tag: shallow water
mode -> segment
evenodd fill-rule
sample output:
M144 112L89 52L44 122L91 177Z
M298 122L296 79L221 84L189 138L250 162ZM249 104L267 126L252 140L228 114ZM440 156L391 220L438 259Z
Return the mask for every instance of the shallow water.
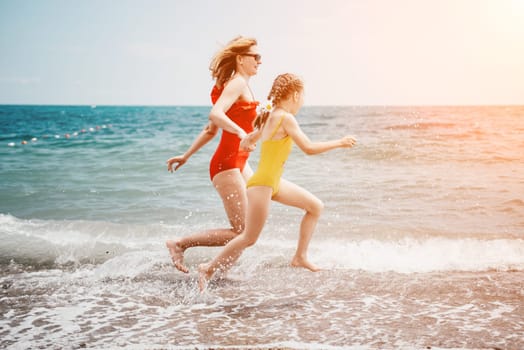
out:
M307 188L325 202L325 209L310 247L310 259L326 269L316 274L288 267L296 242L301 211L273 204L269 221L257 245L247 250L228 276L214 280L204 295L197 293L195 266L213 257L220 248L193 248L185 253L190 275L175 272L164 244L166 239L227 224L220 201L208 179L207 166L217 140L206 146L175 174L167 173L164 160L186 149L207 119L208 107L118 107L0 106L0 348L186 348L231 347L345 348L362 349L483 348L524 349L524 137L524 107L305 107L297 116L305 132L315 141L350 133L356 136L359 144L352 150L338 150L318 156L304 156L295 146L283 176ZM255 168L258 149L250 159Z

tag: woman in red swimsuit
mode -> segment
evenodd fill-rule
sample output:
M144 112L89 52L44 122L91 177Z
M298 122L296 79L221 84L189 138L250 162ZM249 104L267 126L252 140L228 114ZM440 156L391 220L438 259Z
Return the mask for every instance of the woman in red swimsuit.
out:
M170 158L167 162L168 170L172 172L175 164L175 171L181 166L197 151L214 137L220 128L222 132L221 140L210 163L210 177L213 184L222 199L231 227L207 230L174 240L167 240L166 245L169 250L174 266L181 271L187 273L189 269L183 264L184 252L188 247L203 246L223 246L237 235L243 231L247 204L246 183L253 173L247 161L250 153L239 149L240 141L253 131L252 124L257 114L256 108L258 104L255 100L248 83L251 76L255 75L261 62L256 40L251 38L237 37L231 41L214 56L210 65L212 77L217 81L211 93L213 106L209 115L210 121L183 155Z

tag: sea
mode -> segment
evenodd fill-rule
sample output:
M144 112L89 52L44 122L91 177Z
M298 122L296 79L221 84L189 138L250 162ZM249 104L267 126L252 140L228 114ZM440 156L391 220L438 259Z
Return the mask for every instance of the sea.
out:
M309 259L324 269L317 273L289 267L297 242L302 211L275 203L257 245L248 248L228 274L212 280L204 294L198 291L197 266L217 255L221 247L196 247L186 250L185 261L191 272L185 275L173 267L164 241L207 229L228 226L223 206L209 179L208 164L220 137L215 137L174 174L167 171L166 160L185 151L207 122L210 106L58 106L2 105L0 109L0 349L373 349L524 349L524 106L304 106L296 116L304 132L314 141L324 141L352 134L357 140L357 146L308 157L295 145L286 165L284 177L316 194L326 205L309 248ZM257 168L259 148L250 157L251 168Z

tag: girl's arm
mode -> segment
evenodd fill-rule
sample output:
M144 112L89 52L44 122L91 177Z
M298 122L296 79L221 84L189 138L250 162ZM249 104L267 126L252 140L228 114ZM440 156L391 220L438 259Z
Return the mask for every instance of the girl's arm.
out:
M186 163L189 158L212 139L214 138L218 131L218 128L211 122L209 122L200 133L193 142L186 152L182 155L173 157L167 160L168 171L172 172L176 170ZM173 164L177 164L175 168L173 170Z
M246 82L243 78L239 77L230 81L225 87L221 95L212 108L208 118L218 127L238 136L241 140L246 136L246 132L226 115L226 112L241 95L246 87Z
M321 142L312 142L301 129L296 120L292 115L286 115L282 123L284 130L293 140L303 152L309 155L319 154L325 152L338 148L350 148L357 142L352 136L346 136L340 139L336 140Z

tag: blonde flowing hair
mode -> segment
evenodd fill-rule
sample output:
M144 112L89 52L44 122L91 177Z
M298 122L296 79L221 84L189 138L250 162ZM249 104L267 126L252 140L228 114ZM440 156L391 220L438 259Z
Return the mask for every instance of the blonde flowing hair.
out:
M229 80L236 70L236 57L249 52L251 46L257 45L256 39L239 36L230 41L228 44L215 54L211 61L209 68L212 76L216 81L217 87L221 88Z
M279 105L281 101L286 99L290 97L293 93L303 91L304 87L303 81L297 76L293 74L289 73L285 73L277 76L274 81L270 92L267 99L272 102L272 105L275 106ZM261 129L267 120L271 111L265 110L258 114L256 118L253 123L253 126L256 128Z

